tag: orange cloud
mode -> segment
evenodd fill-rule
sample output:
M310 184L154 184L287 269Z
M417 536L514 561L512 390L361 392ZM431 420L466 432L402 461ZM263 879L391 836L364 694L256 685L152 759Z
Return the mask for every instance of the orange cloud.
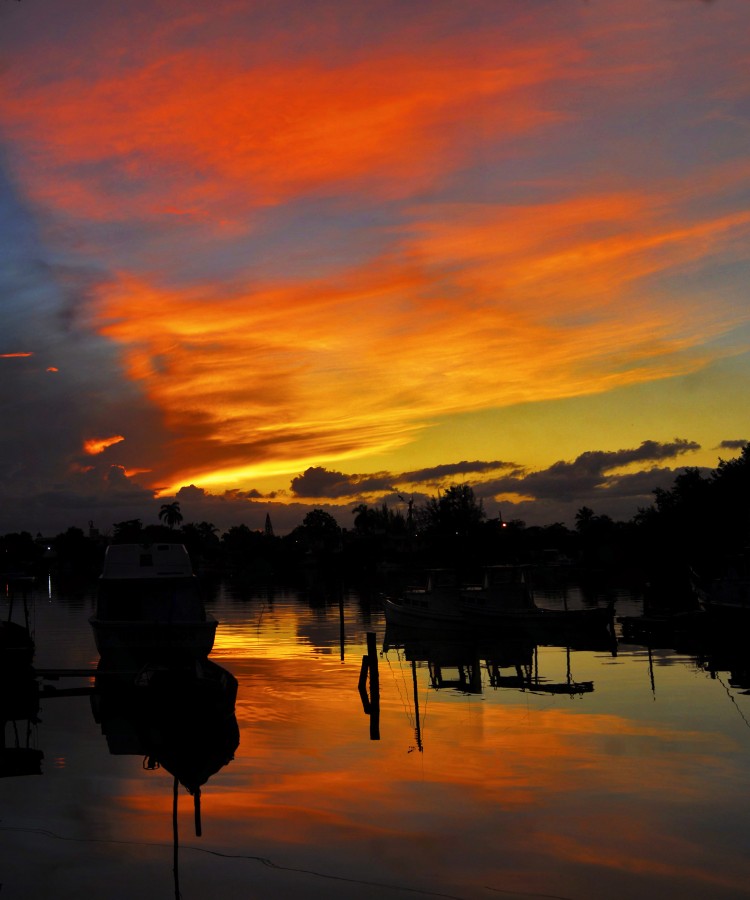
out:
M106 438L94 438L85 440L83 445L84 453L91 455L96 455L101 453L109 447L126 440L122 435L114 435Z
M324 457L330 460L389 449L409 441L432 417L463 411L584 394L694 371L706 362L705 342L739 324L745 312L717 303L706 305L640 287L644 280L690 262L694 266L721 248L726 254L750 228L750 213L734 213L676 226L668 213L649 214L649 199L634 194L614 194L514 207L446 207L410 224L397 253L323 280L255 284L252 290L160 287L125 274L99 292L94 326L121 346L129 377L142 383L174 431L192 435L184 450L178 444L153 483L221 485L306 466ZM675 202L666 194L661 205L670 210ZM196 426L205 433L205 443L196 437Z
M16 352L14 353L10 353L0 354L0 358L26 358L35 355L31 352Z
M534 99L533 88L558 80L580 54L570 46L514 46L503 40L502 62L498 64L497 49L437 45L418 54L383 45L378 54L331 65L311 58L253 64L253 39L233 52L201 50L164 52L163 46L137 68L103 70L95 80L62 66L53 81L5 80L0 107L8 128L23 141L32 141L46 164L29 173L30 187L43 202L89 218L119 218L124 214L154 216L197 213L209 208L223 221L251 204L269 205L332 184L394 196L413 195L456 166L491 136L506 139L560 118ZM105 160L117 180L142 187L120 192L113 204L111 180L101 181L88 168ZM43 177L40 172L65 166L66 179ZM482 121L482 131L466 130L466 122ZM78 177L75 166L87 167Z
M70 464L69 469L72 472L81 474L85 474L95 470L95 466L85 466L74 462Z
M693 372L733 346L725 336L746 318L745 309L704 292L669 290L668 277L745 259L750 215L735 203L749 177L745 158L691 171L649 171L636 184L607 155L620 142L618 119L607 119L607 103L630 114L645 102L625 89L647 87L656 72L674 87L678 76L653 49L664 35L663 19L633 22L630 7L613 19L588 13L575 30L539 30L532 18L503 19L456 39L448 6L435 12L434 39L414 41L421 24L408 17L407 32L389 28L365 47L348 47L333 21L317 22L308 48L305 16L298 41L277 33L231 27L240 6L218 3L209 38L202 15L157 17L152 34L105 15L97 22L109 50L85 66L71 65L66 50L44 43L0 81L0 108L25 190L41 208L77 223L81 245L113 273L91 292L90 325L117 346L127 372L159 410L174 440L152 469L151 486L170 491L189 481L212 487L247 487L251 479L399 448L440 416L580 395ZM616 128L589 172L587 133L598 134L599 118ZM328 244L310 239L310 206L337 223ZM315 52L321 41L336 53Z

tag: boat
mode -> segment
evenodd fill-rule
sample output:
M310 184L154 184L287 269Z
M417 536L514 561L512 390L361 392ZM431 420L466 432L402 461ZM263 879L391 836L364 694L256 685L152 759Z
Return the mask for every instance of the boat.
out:
M115 544L108 547L100 580L95 614L90 619L97 648L102 658L117 658L117 665L138 667L142 664L207 657L212 650L218 623L214 617L206 613L186 548L181 544L162 543L158 544Z
M0 676L10 672L22 671L31 667L35 648L35 644L31 632L29 616L28 598L29 584L33 585L33 578L23 579L22 600L25 625L13 621L14 601L14 587L19 581L11 576L4 576L6 594L8 598L8 614L6 619L0 620Z
M520 565L495 565L484 568L481 584L462 587L459 592L459 603L462 614L470 619L490 617L505 617L515 618L522 617L537 609L529 584L528 571L527 567Z
M537 605L529 582L528 567L521 565L497 565L484 568L482 585L464 587L459 592L459 602L462 614L472 624L522 630L540 636L548 631L559 630L574 632L593 629L604 630L612 628L614 617L614 602L601 606L574 608L545 608Z
M463 628L483 627L530 633L542 643L559 631L569 635L586 632L614 633L614 601L602 606L552 609L537 606L529 583L528 566L511 564L484 567L482 580L477 584L460 586L453 570L443 569L428 570L425 585L417 588L411 587L398 594L384 597L383 602L387 622L391 624Z
M487 608L480 611L475 609L470 614L473 620L478 622L482 620L486 625L527 631L539 637L541 643L548 643L540 637L547 633L562 631L573 634L584 631L610 631L614 623L614 601L610 601L606 606L585 607L572 609L568 608L553 609L535 606L528 608Z
M706 599L709 604L737 607L750 611L750 556L746 554L738 558L726 570L723 574L714 580L708 592Z
M447 624L462 625L465 621L458 600L459 587L456 572L450 569L430 569L425 572L423 583L418 586L411 586L396 594L388 595L383 598L386 620L395 624L433 624L441 626Z
M699 604L707 619L708 629L724 638L731 637L744 641L750 624L750 551L746 550L732 559L721 574L712 580L707 588L698 590Z

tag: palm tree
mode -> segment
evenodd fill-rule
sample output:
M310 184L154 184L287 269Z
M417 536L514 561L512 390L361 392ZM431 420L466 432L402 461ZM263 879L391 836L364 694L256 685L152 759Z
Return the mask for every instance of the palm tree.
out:
M180 505L178 501L174 501L170 503L162 504L158 515L159 519L165 523L170 529L178 525L184 520L180 510Z
M217 536L219 530L212 522L202 521L195 526L202 540L211 543L217 542L218 538Z
M577 512L575 516L576 530L580 533L590 530L597 518L597 517L592 509L586 506L582 506Z

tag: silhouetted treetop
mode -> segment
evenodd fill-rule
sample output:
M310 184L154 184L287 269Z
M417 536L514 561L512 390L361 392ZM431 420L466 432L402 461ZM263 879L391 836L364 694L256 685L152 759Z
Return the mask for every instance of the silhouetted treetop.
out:
M453 534L461 536L467 536L477 529L485 518L482 500L477 500L471 486L467 484L453 484L436 497L429 498L425 504L417 509L417 520L421 528L427 531L446 535Z
M162 504L158 516L160 521L163 521L169 528L173 528L178 525L183 521L183 516L180 509L180 505L179 501L172 501L174 502Z

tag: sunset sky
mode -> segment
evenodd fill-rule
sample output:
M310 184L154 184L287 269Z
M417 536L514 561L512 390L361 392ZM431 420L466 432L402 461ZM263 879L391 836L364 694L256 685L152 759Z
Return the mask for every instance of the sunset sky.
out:
M707 466L736 455L750 436L747 395L750 384L750 8L745 0L390 0L213 0L153 0L120 4L81 0L0 0L0 389L4 414L0 442L0 533L23 528L46 533L92 521L103 531L125 518L155 522L160 503L178 498L186 520L261 527L268 511L279 533L299 524L308 505L327 508L348 528L354 504L418 500L453 482L470 482L490 515L571 524L579 506L627 519L683 466Z

